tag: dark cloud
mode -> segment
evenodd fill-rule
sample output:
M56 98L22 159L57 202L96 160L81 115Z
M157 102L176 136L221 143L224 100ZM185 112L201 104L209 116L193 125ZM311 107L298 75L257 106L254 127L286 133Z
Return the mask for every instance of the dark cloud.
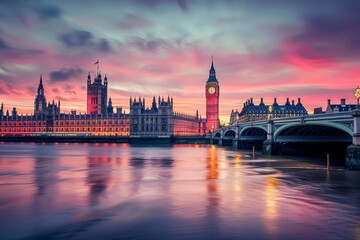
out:
M58 94L60 93L60 90L57 88L53 88L51 89L53 93Z
M32 86L29 86L25 89L27 89L27 93L30 95L32 95L36 93L36 87Z
M29 49L25 49L6 47L6 44L4 49L0 47L0 60L2 61L6 61L10 59L19 59L29 57L37 57L44 52L40 51L42 50Z
M107 51L111 50L111 47L109 41L104 38L96 39L94 37L92 33L88 31L78 30L73 30L73 31L60 35L58 39L67 47L71 48L86 47L91 47L99 51L107 52Z
M77 95L76 91L74 90L74 86L72 85L67 84L63 86L64 92L68 94Z
M10 49L9 48L9 47L5 41L0 37L0 50Z
M143 5L147 7L156 7L167 4L173 4L175 3L182 11L187 12L188 10L188 4L187 0L136 0L135 2L141 5Z
M39 18L42 20L45 20L56 19L60 18L61 14L61 12L59 8L54 6L45 6L36 10L37 13Z
M187 10L188 12L188 8L187 1L185 0L178 0L176 1L178 5L182 10L186 12Z
M145 28L153 26L153 22L146 19L140 16L138 16L131 14L129 14L127 15L119 21L118 26L122 29L127 30L131 30L139 28Z
M162 47L168 47L169 45L170 44L166 41L162 39L155 38L151 38L147 39L138 37L133 37L129 42L129 44L140 50L151 51L149 52L155 51Z
M97 45L97 50L104 52L107 52L111 50L110 44L107 39L101 38L103 39L100 39Z
M49 77L50 77L50 81L54 82L65 81L66 81L74 77L79 77L83 72L83 70L79 68L71 68L67 69L62 69L58 71L54 71L50 72Z
M41 50L31 49L16 48L11 46L0 36L0 60L5 61L11 59L13 59L25 57L33 57L37 56L43 52Z
M70 47L77 47L86 45L91 44L91 43L93 40L93 36L91 32L79 30L73 30L72 32L61 34L63 35L60 35L59 39L65 46Z
M360 29L359 25L360 21L360 15L358 11L360 8L360 2L354 2L346 1L343 5L338 7L336 14L312 14L308 15L303 18L303 27L300 32L291 36L288 40L289 44L293 44L295 46L297 54L304 58L323 58L346 59L355 58L360 60ZM303 50L307 48L307 52Z

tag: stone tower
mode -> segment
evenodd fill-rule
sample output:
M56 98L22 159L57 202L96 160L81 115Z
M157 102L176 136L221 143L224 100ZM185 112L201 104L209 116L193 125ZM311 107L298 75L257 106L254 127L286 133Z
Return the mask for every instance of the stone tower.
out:
M87 114L106 114L107 112L107 100L108 82L107 77L105 74L104 83L102 83L102 77L100 71L95 78L94 76L94 80L92 83L90 73L88 74L87 83Z
M34 115L45 114L46 112L46 99L44 93L44 89L42 81L42 76L40 76L40 80L39 85L37 90L37 94L35 98L34 105Z
M217 79L216 78L216 72L214 66L213 61L212 59L211 69L210 67L209 73L209 77L207 81L206 82L205 90L206 102L206 132L213 131L219 128L219 96L220 95L219 88L219 83Z

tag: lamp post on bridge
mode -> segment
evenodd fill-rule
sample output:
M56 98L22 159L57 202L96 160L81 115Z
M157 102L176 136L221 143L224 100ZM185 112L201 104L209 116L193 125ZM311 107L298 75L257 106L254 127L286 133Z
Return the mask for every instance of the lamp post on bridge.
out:
M266 155L271 155L275 153L275 149L274 136L274 124L272 119L273 107L274 106L270 105L268 110L269 112L269 114L267 122L267 138L263 143L263 154Z
M360 89L358 86L355 91L354 95L357 100L357 104L356 109L352 112L353 120L353 126L354 132L353 136L352 143L347 149L346 158L346 168L349 169L355 169L360 170L360 108L359 104L360 94Z
M356 109L360 109L359 98L360 100L360 90L359 86L358 86L355 91L354 95L357 100L357 104Z

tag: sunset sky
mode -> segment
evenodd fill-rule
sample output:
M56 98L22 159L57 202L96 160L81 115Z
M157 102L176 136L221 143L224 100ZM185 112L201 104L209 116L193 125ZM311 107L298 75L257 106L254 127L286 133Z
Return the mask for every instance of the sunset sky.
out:
M334 103L340 102L340 98L346 98L348 102L355 103L354 92L360 81L360 1L336 0L273 0L189 1L185 0L83 1L29 1L3 0L0 5L0 100L9 111L14 105L20 114L33 113L34 98L40 75L42 73L47 101L61 100L61 112L69 112L71 108L85 114L86 108L86 81L88 72L95 75L96 69L95 62L99 59L101 72L108 75L109 83L108 95L112 98L113 106L122 106L127 112L129 108L129 97L146 97L149 105L153 96L173 96L176 111L192 114L197 110L205 117L205 85L213 54L215 67L220 86L220 118L227 123L232 109L241 109L244 101L252 96L257 104L262 96L268 105L277 97L279 103L285 102L286 98L295 99L300 98L309 112L313 112L314 107L325 107L329 97Z

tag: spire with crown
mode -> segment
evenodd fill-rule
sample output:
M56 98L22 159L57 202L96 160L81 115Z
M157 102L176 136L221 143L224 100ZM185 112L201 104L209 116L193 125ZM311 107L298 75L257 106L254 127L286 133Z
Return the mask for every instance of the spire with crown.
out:
M38 91L38 95L43 95L44 93L44 89L42 81L42 75L40 75L40 79L38 88L37 93Z
M42 73L40 76L39 88L41 86L42 87L43 86L42 81Z
M42 75L40 75L40 79L37 91L37 95L36 95L34 103L35 103L34 114L34 115L39 114L44 114L46 111L46 99L44 93L44 88L42 80Z
M212 57L212 61L211 66L209 72L209 77L207 81L208 82L218 82L216 78L216 73L213 62L213 55Z
M108 101L107 112L109 114L113 114L114 113L112 103L112 101L111 96Z

